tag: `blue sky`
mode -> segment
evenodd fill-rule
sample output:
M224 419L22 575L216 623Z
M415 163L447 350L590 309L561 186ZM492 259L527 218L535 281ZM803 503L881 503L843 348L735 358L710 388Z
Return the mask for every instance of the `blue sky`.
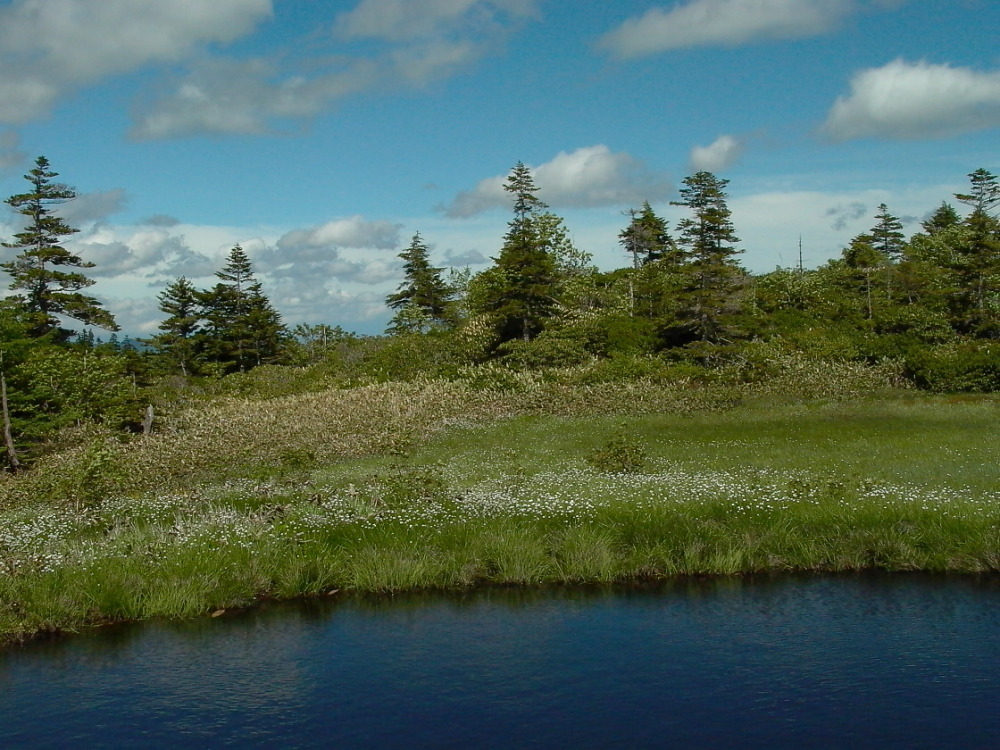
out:
M992 0L714 0L589 2L554 0L0 0L0 196L24 191L23 175L41 153L81 196L60 211L79 231L68 245L94 263L95 293L132 336L156 333L158 291L181 274L206 287L234 243L246 248L270 297L290 324L323 322L367 333L380 332L389 316L383 299L402 279L397 254L418 230L431 247L435 263L481 270L498 252L511 210L501 181L518 160L532 166L542 199L564 218L574 240L604 270L628 263L617 241L626 210L646 200L673 222L683 214L670 204L683 177L704 168L729 180L730 202L747 269L758 272L797 263L799 235L808 267L837 256L852 236L869 229L881 201L914 232L920 219L968 185L967 173L981 167L1000 173L1000 4ZM0 239L17 230L15 214L0 210Z

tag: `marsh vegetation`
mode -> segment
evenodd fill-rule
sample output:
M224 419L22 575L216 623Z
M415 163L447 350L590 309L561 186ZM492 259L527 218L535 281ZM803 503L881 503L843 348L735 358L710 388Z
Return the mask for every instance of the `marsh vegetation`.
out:
M275 598L353 590L380 592L493 584L606 581L767 571L855 571L868 569L985 572L1000 570L1000 492L996 481L997 399L991 396L941 397L890 388L892 380L869 369L836 373L801 370L757 386L699 386L638 381L585 388L529 377L494 388L453 381L372 385L269 398L221 398L177 412L168 430L126 443L107 438L53 457L43 472L8 477L0 487L3 507L0 529L0 629L7 640L110 621L197 615ZM805 400L789 394L794 384L827 397ZM877 396L859 395L881 385Z

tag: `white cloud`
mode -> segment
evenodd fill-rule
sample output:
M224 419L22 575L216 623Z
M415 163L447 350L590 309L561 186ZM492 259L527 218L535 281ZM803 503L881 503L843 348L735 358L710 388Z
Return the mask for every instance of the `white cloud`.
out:
M499 12L516 17L535 16L536 0L362 0L355 9L338 17L335 26L335 33L345 39L368 38L401 41L424 37L437 36L460 24L481 27L493 24Z
M391 72L388 77L402 80L417 86L422 86L434 80L448 77L459 72L484 55L487 50L485 46L469 40L442 41L411 45L391 53L390 60L392 65Z
M112 313L124 332L117 334L121 339L124 335L150 337L159 333L158 324L166 317L159 309L159 303L153 294L142 298L105 296L102 300L104 307ZM95 336L107 339L109 334L101 329L94 329ZM80 324L70 324L71 328L78 329Z
M378 79L380 74L370 65L362 61L349 62L312 77L282 72L274 63L262 59L242 60L215 59L202 62L186 77L175 82L171 92L143 103L134 114L135 123L130 135L141 140L185 136L201 133L261 134L272 131L271 122L275 119L300 118L314 116L342 97L365 88Z
M374 221L365 220L363 216L358 215L347 218L335 220L313 228L294 230L283 235L277 242L278 251L291 250L339 248L358 248L393 249L399 246L399 233L402 226L384 220Z
M311 118L349 95L368 90L418 87L461 73L498 46L508 32L511 20L531 16L535 0L364 0L352 11L339 15L329 39L309 39L307 58L290 49L284 55L238 60L218 57L199 60L188 72L160 91L154 89L134 111L133 138L145 140L188 136L203 133L228 134L262 134L276 131L276 122Z
M445 251L444 256L445 261L449 267L458 268L469 266L477 266L486 264L489 259L484 256L478 251L474 249L458 252L450 249Z
M855 75L851 82L851 93L836 100L822 128L823 134L836 141L873 137L900 139L931 139L977 130L1000 127L1000 71L984 72L924 62L910 63L899 58L879 68L865 70Z
M636 204L646 200L655 201L666 197L672 187L664 175L648 170L643 164L627 153L614 153L604 144L577 149L571 153L561 152L550 161L532 169L535 183L539 190L538 197L552 207L579 208ZM448 217L465 218L493 208L511 206L511 198L503 188L507 178L506 174L483 179L473 190L460 192L445 210Z
M599 46L619 58L631 58L649 55L669 50L702 46L734 46L767 39L800 38L826 33L836 27L841 20L855 9L854 0L692 0L669 8L654 7L641 16L630 18L600 39Z
M315 284L305 288L297 279L279 279L264 288L271 301L282 314L285 321L291 326L301 322L340 325L347 330L371 333L382 332L391 314L385 304L385 293L368 289L357 291L335 283Z
M96 264L85 273L96 278L114 278L130 276L148 279L167 279L182 276L197 278L211 275L217 269L217 265L205 255L192 250L183 235L173 233L161 228L143 227L130 232L108 228L99 229L80 242L78 247L81 257Z
M169 0L18 0L0 7L0 122L23 124L46 114L64 93L97 81L106 76L134 71L148 64L182 60L206 44L230 42L250 32L261 21L272 16L272 0Z
M718 172L726 169L737 161L742 155L744 151L744 142L730 135L723 135L707 146L695 146L692 150L690 156L690 163L693 171L703 171Z
M385 258L380 252L398 248L401 225L382 220L370 222L360 215L337 220L312 228L291 230L282 234L271 247L262 241L253 256L259 270L275 283L298 284L304 291L335 280L341 283L373 285L396 279L400 277L399 262L395 257Z

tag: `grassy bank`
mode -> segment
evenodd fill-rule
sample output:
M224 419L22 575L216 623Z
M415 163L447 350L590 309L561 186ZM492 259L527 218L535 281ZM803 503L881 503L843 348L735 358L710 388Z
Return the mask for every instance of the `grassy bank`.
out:
M171 429L147 441L69 458L64 472L24 478L6 487L0 519L0 637L10 641L42 631L70 630L105 621L195 615L265 599L350 589L377 591L499 583L608 581L687 574L723 574L783 570L842 571L868 569L991 572L1000 570L1000 498L995 446L1000 443L1000 401L991 397L953 399L898 393L875 399L794 400L766 391L722 396L668 389L646 393L646 400L577 393L560 406L551 391L479 392L443 384L411 385L294 397L267 404L231 401L180 419ZM107 484L60 498L57 478L108 468Z

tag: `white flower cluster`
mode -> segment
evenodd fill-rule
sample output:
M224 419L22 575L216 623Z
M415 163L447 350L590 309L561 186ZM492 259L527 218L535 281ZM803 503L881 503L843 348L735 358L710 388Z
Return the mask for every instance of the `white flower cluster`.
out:
M442 471L443 485L404 501L390 497L391 485L378 481L336 488L289 487L267 482L243 481L200 487L190 492L112 499L85 511L44 506L7 511L0 526L0 575L10 576L53 572L68 565L84 569L124 558L140 558L154 564L180 551L197 552L225 548L251 555L263 545L304 543L353 528L363 535L373 530L435 530L454 524L504 518L572 523L594 518L600 513L618 508L650 513L667 508L709 506L735 516L763 516L809 506L845 512L885 509L931 512L947 518L996 518L1000 507L1000 493L866 482L854 484L756 468L735 472L687 472L664 468L646 473L603 474L568 464L560 470L537 473L514 473L463 483L462 472L449 467ZM466 467L471 476L488 476L480 467Z

